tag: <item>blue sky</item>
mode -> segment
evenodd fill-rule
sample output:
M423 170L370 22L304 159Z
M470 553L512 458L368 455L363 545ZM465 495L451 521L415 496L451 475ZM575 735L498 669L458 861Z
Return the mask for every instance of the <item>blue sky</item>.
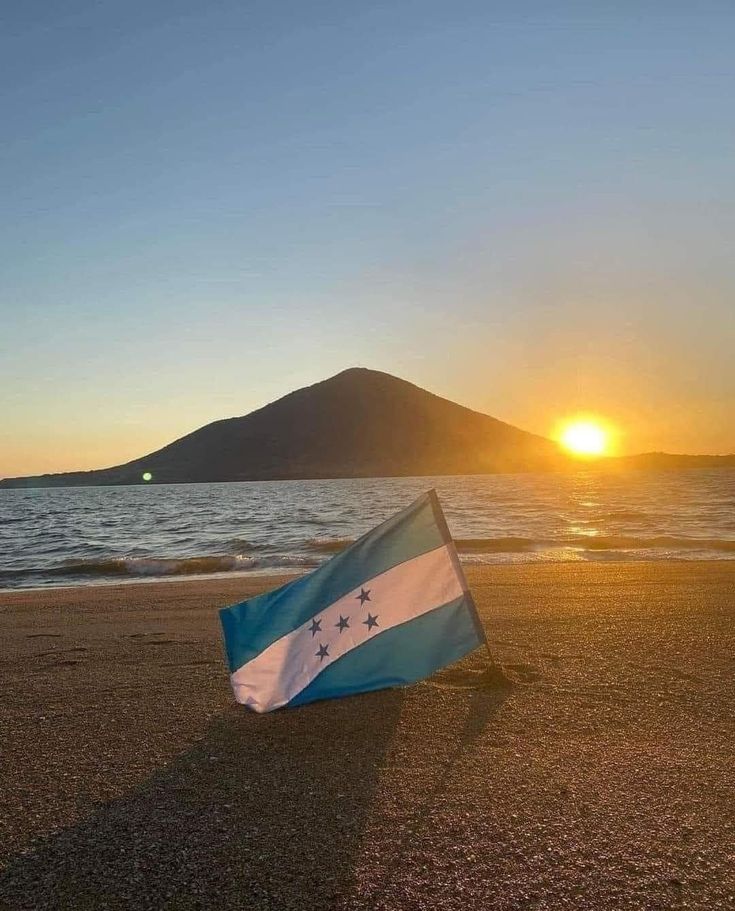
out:
M578 410L598 412L620 426L623 450L735 451L735 304L733 300L735 11L731 3L691 3L241 2L7 3L0 14L0 190L0 354L2 365L0 475L111 464L146 452L210 420L239 413L355 364L381 368L536 432L549 433L558 418Z

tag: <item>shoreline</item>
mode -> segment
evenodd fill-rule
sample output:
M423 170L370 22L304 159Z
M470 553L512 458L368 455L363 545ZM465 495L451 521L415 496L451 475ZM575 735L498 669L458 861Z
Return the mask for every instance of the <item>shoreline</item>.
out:
M209 480L134 480L111 483L48 484L30 485L21 482L48 477L103 472L115 469L92 469L70 470L33 475L0 478L0 491L22 491L81 489L113 489L145 487L184 487L200 485L218 485L320 482L333 482L363 480L378 481L391 481L409 478L435 479L459 477L480 478L500 476L553 475L567 475L584 471L590 473L661 473L665 474L735 470L735 453L699 454L645 452L595 457L591 459L573 456L563 465L542 469L536 467L523 470L499 470L475 472L455 472L448 474L435 473L367 474L312 475L296 476L217 479Z
M303 574L293 571L278 572L270 569L234 571L206 574L173 574L154 576L143 576L124 579L102 579L85 583L71 582L67 584L55 583L39 586L28 586L12 588L0 588L0 597L13 594L30 592L35 593L52 592L61 590L78 589L83 591L101 588L149 585L158 585L162 583L182 584L193 583L214 583L229 579L286 577L293 578Z
M177 584L200 583L209 583L213 584L231 579L292 579L312 572L323 564L319 564L300 571L286 568L266 567L258 569L234 570L205 574L192 573L131 576L127 578L104 578L85 582L75 581L34 586L0 587L0 604L4 596L22 593L39 593L73 589L83 591L101 588L154 585L165 583ZM702 565L735 563L735 554L727 556L700 558L683 557L607 559L586 560L575 559L480 562L463 560L460 554L460 561L465 572L491 570L501 567L516 567L520 568L539 567L601 566L678 565L685 564Z

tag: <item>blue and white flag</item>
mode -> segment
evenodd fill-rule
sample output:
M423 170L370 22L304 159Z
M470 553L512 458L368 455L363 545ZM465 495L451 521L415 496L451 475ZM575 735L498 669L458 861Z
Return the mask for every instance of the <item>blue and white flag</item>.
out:
M236 700L259 713L318 700L411 683L426 677L487 641L435 492L430 491L311 573L280 588L219 611Z

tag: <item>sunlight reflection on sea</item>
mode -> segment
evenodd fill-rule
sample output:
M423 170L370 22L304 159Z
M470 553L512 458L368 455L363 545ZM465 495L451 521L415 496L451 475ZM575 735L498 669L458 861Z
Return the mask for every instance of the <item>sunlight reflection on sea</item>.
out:
M608 473L586 469L570 475L500 475L457 477L321 480L0 491L0 588L131 580L151 577L306 569L315 566L430 487L437 489L464 561L481 563L598 560L735 559L735 470Z

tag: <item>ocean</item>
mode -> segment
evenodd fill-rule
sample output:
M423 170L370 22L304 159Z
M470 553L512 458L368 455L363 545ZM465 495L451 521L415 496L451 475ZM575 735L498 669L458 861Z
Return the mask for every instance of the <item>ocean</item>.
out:
M463 560L469 563L735 559L735 470L606 473L600 470L583 469L573 474L314 480L0 491L0 589L132 581L162 577L201 576L223 573L255 573L305 570L315 566L429 488L436 487Z

